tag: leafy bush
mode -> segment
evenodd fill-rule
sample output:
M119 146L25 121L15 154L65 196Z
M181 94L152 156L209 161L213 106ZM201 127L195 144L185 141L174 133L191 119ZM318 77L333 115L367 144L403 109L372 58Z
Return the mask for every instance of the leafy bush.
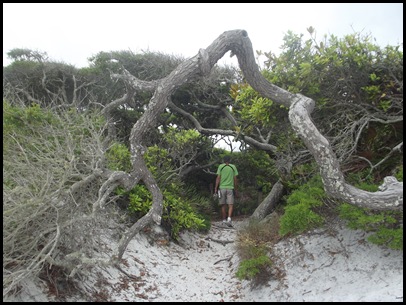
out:
M131 155L129 150L124 144L118 143L114 143L109 149L106 153L107 163L108 168L112 170L121 171L127 171L127 172L131 170Z
M403 250L403 228L391 229L386 228L382 228L374 234L368 237L368 241L375 244L380 245L385 245L390 248L392 249L399 250Z
M183 185L174 175L171 179L171 164L170 159L166 150L155 145L148 148L144 156L148 167L151 172L161 186L163 194L163 204L162 225L169 231L170 235L173 239L177 240L182 229L206 229L209 223L192 207L190 199L185 198L182 193ZM150 209L152 205L152 196L148 189L141 182L127 192L120 187L116 188L116 194L126 198L128 201L127 210L130 216L138 219L145 215ZM108 151L106 155L109 168L116 170L122 170L127 171L131 170L130 153L128 149L125 145L116 142Z
M175 195L172 192L164 190L164 211L162 216L164 224L166 223L170 228L170 234L173 239L177 240L182 229L201 229L205 227L205 221L196 214L189 203L185 201L180 197Z
M175 181L177 177L173 174L174 170L171 158L170 158L168 150L161 148L157 145L152 146L148 147L147 151L144 155L144 158L147 165L152 174L161 186L163 186L171 181Z
M404 218L402 212L396 211L388 211L378 212L345 203L338 207L340 217L347 220L347 226L352 229L359 229L364 230L367 232L374 232L366 239L372 243L380 245L385 245L393 249L403 249L403 229L399 227L400 220Z
M278 232L279 221L278 217L274 217L269 221L260 222L256 219L250 219L246 226L240 229L238 233L237 246L237 253L241 260L236 274L237 278L250 280L253 285L258 285L268 280L272 270L272 262L268 254L268 245L276 243L279 239Z
M250 280L256 277L259 273L263 271L263 269L271 267L272 265L271 259L268 256L264 255L260 255L260 256L250 259L245 260L241 262L236 273L237 278L241 280L245 279Z
M301 203L299 204L285 207L285 212L280 221L280 229L279 233L282 237L288 234L299 234L322 225L324 221L323 217L310 210L309 206L305 203Z
M139 215L139 217L141 217L147 213L150 209L152 205L152 196L145 186L141 184L138 184L130 191L129 196L129 203L128 210L130 213Z
M398 181L403 181L403 166L401 165L399 166L398 166L395 173L395 177L396 177Z
M217 211L218 207L218 201L213 200L213 197L208 194L202 194L198 189L196 185L192 185L188 184L189 185L184 185L181 191L181 196L190 203L191 207L203 218L206 219L206 223L210 228L211 222L210 217Z
M321 206L326 196L322 183L320 175L316 175L310 179L307 183L302 185L294 191L288 196L284 214L280 220L280 235L284 236L288 234L299 234L311 229L318 227L324 223L324 218L311 209Z

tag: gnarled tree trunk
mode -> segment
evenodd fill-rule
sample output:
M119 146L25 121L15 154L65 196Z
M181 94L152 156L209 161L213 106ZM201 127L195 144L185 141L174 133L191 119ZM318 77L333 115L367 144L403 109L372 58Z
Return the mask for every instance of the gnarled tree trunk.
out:
M283 194L284 187L282 182L283 181L279 180L273 185L271 191L255 210L251 217L260 220L264 219L268 214L270 214L280 200Z

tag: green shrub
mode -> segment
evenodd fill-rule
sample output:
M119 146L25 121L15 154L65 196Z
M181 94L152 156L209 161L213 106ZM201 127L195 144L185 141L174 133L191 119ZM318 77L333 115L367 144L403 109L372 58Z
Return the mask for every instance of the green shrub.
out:
M345 203L339 206L338 209L340 218L347 220L347 226L352 229L358 229L374 233L367 238L369 242L379 245L385 245L390 248L395 249L403 249L403 229L399 227L404 215L399 211L374 211Z
M391 224L396 223L396 219L390 215L394 212L374 212L368 209L362 208L346 203L344 203L338 207L340 217L347 220L347 226L351 229L356 230L360 229L368 232L376 230L380 226L386 223Z
M203 193L198 189L196 185L183 185L181 192L181 197L188 201L191 205L194 210L199 214L201 214L204 219L207 219L208 224L211 222L210 217L217 211L218 207L218 201L213 200L213 197L208 193Z
M182 183L173 178L170 183L166 181L162 188L163 196L163 204L162 225L169 230L170 236L177 241L179 234L183 229L196 229L198 230L207 229L209 222L196 212L196 210L191 204L192 201L181 194L183 187ZM128 196L128 202L127 209L130 216L138 219L145 215L150 209L152 205L152 195L148 189L142 183L138 183L134 188L127 192L120 186L115 190L116 194L124 197ZM164 173L169 171L171 165L166 151L157 146L153 146L148 148L147 152L144 156L149 169L158 182L162 180ZM109 168L113 170L120 170L127 171L131 170L131 157L129 149L124 145L116 142L108 151L106 155Z
M395 177L396 177L398 181L403 181L403 166L401 165L399 166L398 166L397 170L396 168Z
M323 203L323 199L327 197L326 196L320 174L314 176L305 183L296 188L287 198L287 205L295 205L300 203L304 203L310 207L314 207L319 206Z
M311 229L318 227L322 225L324 221L323 217L310 210L309 206L305 203L301 203L293 206L289 206L285 207L285 211L284 215L280 218L280 228L279 233L282 237L288 234L299 234Z
M58 123L56 118L49 109L42 109L39 105L34 103L27 107L12 106L11 104L6 101L3 101L3 127L5 127L9 130L19 129L19 133L23 131L27 132L31 131L33 127L41 126L47 124Z
M368 241L374 244L380 245L384 245L392 249L399 250L403 250L403 228L391 229L385 228L381 228L379 231L372 235L367 238Z
M238 269L236 273L236 277L241 280L245 279L250 280L254 279L262 270L271 267L272 265L271 259L267 256L266 255L262 255L251 259L243 260L240 264Z
M199 231L204 233L208 233L211 227L211 217L208 215L197 213L196 212L196 217L197 215L199 219L203 220L203 225L197 229L199 230Z
M118 143L114 143L109 149L106 154L107 161L107 165L109 169L119 171L125 171L127 172L131 170L131 155L129 150L124 144Z
M129 204L128 209L130 213L136 214L140 215L140 217L146 214L150 209L152 205L152 196L151 194L144 185L140 184L137 184L131 191L129 195Z
M260 221L256 219L250 219L246 226L242 227L239 231L236 246L238 255L241 260L236 275L238 279L246 279L251 281L251 285L256 286L264 283L268 281L272 271L272 264L271 260L268 256L268 244L275 244L279 238L278 233L279 219L277 214L272 214L276 217L272 217L266 221Z
M321 226L324 222L324 218L311 209L323 206L323 201L326 197L320 175L317 175L313 177L306 183L300 186L289 195L286 201L287 205L284 209L284 214L280 219L280 228L279 233L282 237L288 234L299 234L311 229Z
M32 143L25 141L28 137L41 134L43 129L47 129L47 126L52 125L55 127L60 123L55 115L53 115L51 111L47 109L42 109L39 105L34 103L30 106L14 106L3 100L3 151L6 151L9 147L9 145L14 145L14 141L18 140L22 147L34 150L38 147L32 147ZM52 143L58 136L49 135L49 141ZM14 135L15 139L13 140Z
M185 229L207 230L210 226L210 220L197 213L190 203L190 202L180 197L173 190L163 189L163 204L162 223L163 227L168 229L171 237L176 241L179 237L179 233ZM150 209L152 205L152 196L144 184L138 184L128 192L124 192L122 188L117 188L116 193L123 196L128 196L129 204L128 202L127 210L130 216L138 219L145 215Z
M170 226L170 234L172 238L176 240L179 238L179 234L182 229L201 229L205 228L205 221L197 215L189 203L182 199L181 197L177 196L172 192L166 190L162 193L164 193L164 211L162 216L163 222Z
M312 207L316 207L322 205L321 194L322 192L324 195L324 190L317 188L308 188L308 191L299 189L291 193L287 199L287 202L288 206L291 206L299 204L304 204L305 206Z

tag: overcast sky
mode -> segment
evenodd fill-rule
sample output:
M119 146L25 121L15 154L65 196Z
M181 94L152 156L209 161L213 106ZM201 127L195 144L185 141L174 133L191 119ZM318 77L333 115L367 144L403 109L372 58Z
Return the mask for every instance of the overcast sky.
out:
M88 66L88 58L100 52L130 50L137 53L143 50L158 51L166 54L181 55L186 58L196 55L200 48L205 48L225 31L237 29L246 29L255 50L278 53L285 33L290 30L297 34L304 33L306 38L311 38L305 29L312 25L316 30L318 38L332 34L341 38L345 35L360 32L371 35L380 46L403 44L403 3L324 3L320 4L310 3L305 4L289 3L285 4L275 3L185 3L104 3L3 3L3 66L7 66L10 62L7 58L7 52L15 48L26 48L47 53L51 60L60 61L80 67ZM227 54L219 63L236 64L236 60L232 59Z

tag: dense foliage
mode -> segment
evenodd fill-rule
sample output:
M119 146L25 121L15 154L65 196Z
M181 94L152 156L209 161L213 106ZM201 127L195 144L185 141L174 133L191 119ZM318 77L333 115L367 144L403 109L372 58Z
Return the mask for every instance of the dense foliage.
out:
M197 199L185 197L183 192L185 185L177 175L173 175L174 170L172 164L168 151L155 146L151 146L145 156L148 167L154 175L160 182L163 189L164 201L163 220L162 225L167 228L172 238L177 240L181 231L187 229L205 229L208 225L202 216L198 216L200 211L195 206L193 209L193 202ZM120 188L115 192L127 201L125 205L130 217L137 219L143 216L150 210L152 203L152 196L143 184L137 184L134 188L127 192ZM108 166L115 170L127 170L130 166L130 152L124 145L115 143L107 153ZM186 144L189 141L194 141L195 137L186 136L177 144L182 143ZM210 204L209 199L206 199L206 205Z

